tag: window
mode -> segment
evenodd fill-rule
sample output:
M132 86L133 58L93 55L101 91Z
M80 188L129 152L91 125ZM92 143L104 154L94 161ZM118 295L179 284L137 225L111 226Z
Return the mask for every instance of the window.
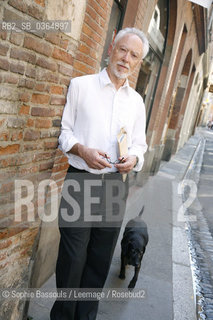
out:
M110 45L112 41L117 33L122 27L123 20L127 3L127 0L114 0L110 17L106 39L102 57L101 65L101 69L102 69L107 66L108 50Z
M169 0L159 0L156 6L152 16L148 30L148 38L150 46L150 49L148 54L144 60L140 70L136 90L140 93L144 100L146 108L147 120L147 128L150 120L153 102L161 67L163 60L164 53L166 41L168 21L169 4Z

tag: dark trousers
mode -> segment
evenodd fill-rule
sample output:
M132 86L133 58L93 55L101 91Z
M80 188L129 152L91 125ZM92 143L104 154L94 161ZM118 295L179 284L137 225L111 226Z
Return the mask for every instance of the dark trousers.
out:
M105 223L85 223L83 214L85 210L84 205L83 185L84 181L89 179L101 181L101 186L94 188L93 196L100 196L100 203L93 206L92 213L97 214L101 212L104 219L108 213L106 209L107 205L107 201L111 201L106 196L107 181L110 181L110 188L115 180L116 189L112 192L116 193L118 188L117 181L125 187L122 193L122 198L125 203L128 193L128 179L124 184L122 181L122 176L118 173L103 175L96 175L83 172L71 167L68 171L65 181L73 177L79 184L82 188L81 192L75 192L73 198L80 204L81 210L81 216L76 223L72 222L71 224L63 223L60 212L60 208L64 208L68 205L64 201L62 191L62 198L59 211L59 228L61 236L56 271L56 282L57 288L103 288L105 282L108 274L114 250L120 230L122 219L114 223L107 222ZM98 309L98 300L84 301L56 300L51 311L51 320L95 320ZM125 207L119 208L115 206L113 209L115 216L118 210L122 210L120 217L124 215ZM67 210L72 214L72 207ZM77 175L72 174L77 172Z

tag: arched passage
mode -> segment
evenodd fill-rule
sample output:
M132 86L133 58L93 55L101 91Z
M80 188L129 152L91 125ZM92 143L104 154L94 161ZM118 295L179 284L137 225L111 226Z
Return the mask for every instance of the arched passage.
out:
M190 49L186 57L180 77L178 81L177 87L173 90L168 117L168 127L167 132L165 138L165 146L163 156L163 160L168 161L173 153L176 151L179 134L180 129L180 125L183 115L183 111L186 106L187 101L183 98L185 97L186 89L189 84L189 77L191 68L192 54L192 49ZM192 85L192 81L191 82Z
M175 145L174 149L175 151L179 148L178 145L180 145L181 136L181 132L183 123L183 121L185 114L188 101L192 86L193 81L195 76L196 70L195 65L193 65L190 75L190 76L185 94L183 102L181 108L178 123L176 131L175 140Z
M153 145L158 145L159 141L158 137L162 135L159 134L160 130L162 134L163 129L162 122L163 124L162 118L165 118L164 110L167 114L167 112L164 108L160 108L160 103L162 96L163 89L165 85L165 79L167 75L169 64L171 57L173 45L175 37L176 26L177 20L177 0L173 1L169 1L168 7L169 13L166 41L163 60L163 63L160 70L156 88L155 96L153 98L153 105L150 112L149 116L150 120L147 124L148 128L147 129L147 141L150 145L151 140ZM151 139L151 136L152 135L156 136L156 139ZM158 133L155 135L156 128L158 128Z

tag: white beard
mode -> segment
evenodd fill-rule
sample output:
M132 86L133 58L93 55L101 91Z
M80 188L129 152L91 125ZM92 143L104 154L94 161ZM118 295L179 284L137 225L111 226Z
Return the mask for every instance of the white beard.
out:
M116 68L117 65L113 64L115 63L111 63L110 67L113 74L119 79L124 79L128 78L131 74L130 70L128 73L123 73L118 71ZM122 62L117 62L120 64L122 64Z

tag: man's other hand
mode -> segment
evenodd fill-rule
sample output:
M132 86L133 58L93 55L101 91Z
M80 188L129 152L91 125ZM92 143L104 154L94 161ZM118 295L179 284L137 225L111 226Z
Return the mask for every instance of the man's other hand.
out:
M86 146L80 144L80 143L76 143L70 151L72 153L79 156L87 163L88 167L93 168L91 169L96 169L100 170L105 168L107 167L111 168L112 167L105 158L106 152L96 149L86 147Z
M134 167L136 165L137 161L137 157L134 155L126 155L128 156L120 157L119 160L122 160L122 162L118 164L115 164L115 166L121 174L129 173ZM122 159L123 157L123 160Z

